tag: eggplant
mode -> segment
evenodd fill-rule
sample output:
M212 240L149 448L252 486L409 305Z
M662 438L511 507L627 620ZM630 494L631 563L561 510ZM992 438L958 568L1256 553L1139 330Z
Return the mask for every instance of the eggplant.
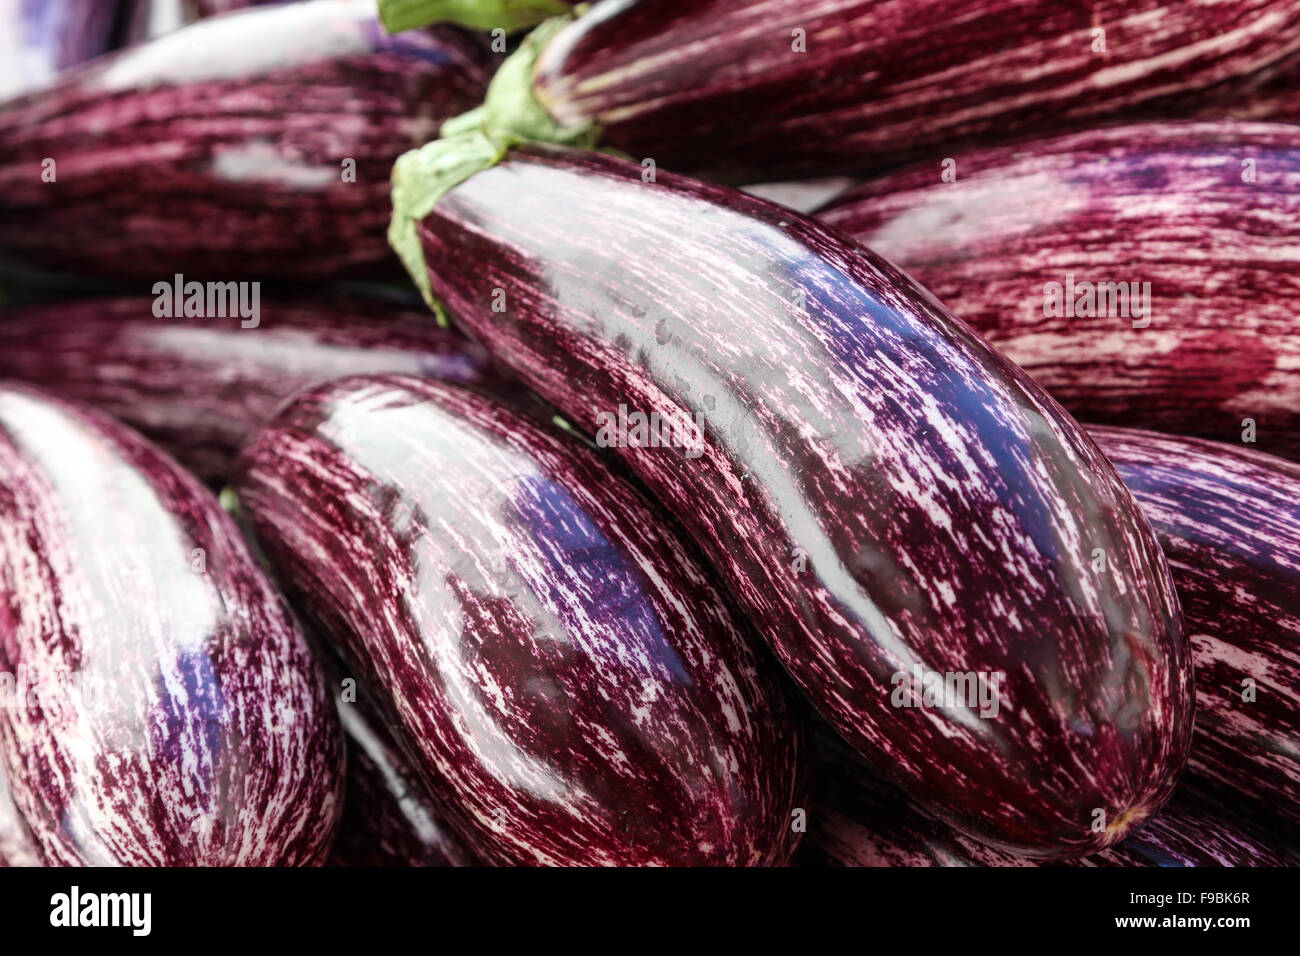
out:
M449 330L437 327L424 311L357 296L271 298L260 305L255 326L239 316L217 318L156 316L156 300L135 297L42 304L0 314L0 378L23 380L106 411L140 431L210 483L224 481L242 442L292 394L322 379L382 371L430 376L486 389L526 404L525 390L510 381L482 347Z
M1228 89L1217 99L1199 106L1193 113L1196 118L1207 120L1222 120L1226 118L1260 122L1300 122L1300 63L1289 63L1280 68L1267 71L1244 89Z
M1043 855L1081 855L1118 841L1166 800L1191 740L1192 680L1176 595L1157 541L1133 500L1093 442L1040 388L890 265L803 216L730 189L664 174L646 183L639 165L599 154L545 145L516 148L488 169L471 170L498 147L463 136L402 157L395 170L392 239L419 283L480 341L580 429L612 449L700 543L804 693L850 742L920 802L984 839ZM927 702L923 689L931 675L969 675L960 706ZM976 682L991 701L972 708Z
M242 451L234 486L257 539L287 590L375 695L379 710L412 757L441 814L486 863L550 865L778 865L787 862L797 840L793 815L803 797L805 746L773 667L757 654L725 601L667 519L577 440L485 395L435 381L399 376L367 376L321 384L294 398Z
M969 144L1093 125L1217 95L1300 52L1300 4L1294 0L1229 0L1213 3L1171 3L1160 0L1114 0L1104 5L1018 0L955 4L946 0L824 0L812 6L802 0L611 0L576 18L548 20L493 81L485 107L472 118L499 140L506 135L573 145L602 144L663 168L740 183L882 170L912 158L946 156Z
M26 825L13 802L3 761L0 759L0 867L29 867L42 865L39 848L34 844L26 829Z
M47 865L302 865L320 862L328 848L339 813L342 748L336 715L317 664L290 613L247 550L239 531L211 493L147 441L104 415L25 386L0 384L0 672L13 676L24 705L0 708L0 747L13 799Z
M0 99L9 98L49 83L59 71L101 55L110 49L118 3L114 0L8 0L0 9L0 71Z
M199 281L387 274L393 267L383 242L384 204L392 162L402 151L429 139L442 120L480 100L491 56L481 38L449 27L388 37L376 19L373 0L314 0L240 11L200 22L76 69L42 92L0 105L0 251L20 265L101 277L161 279L180 273Z
M393 736L373 712L359 701L339 703L339 714L346 741L347 770L342 819L327 862L330 866L399 867L471 866L476 862L472 853L441 816L419 776Z
M1043 861L1008 853L964 836L917 809L903 794L870 772L848 749L819 734L816 765L818 794L808 813L808 834L800 846L799 863L804 866L915 867L941 866L1027 867L1043 865ZM1066 865L1085 867L1203 867L1287 866L1294 865L1259 834L1216 815L1182 796L1180 790L1171 803L1122 843Z
M1252 820L1271 821L1282 832L1300 833L1300 574L1300 465L1263 454L1205 441L1116 428L1096 428L1091 431L1153 524L1168 558L1183 607L1195 665L1197 707L1192 752L1181 788Z
M1224 122L1139 124L960 155L955 160L956 182L942 182L939 164L917 167L871 181L831 202L816 214L908 272L1038 381L1078 419L1089 422L1136 427L1254 446L1271 454L1300 459L1300 337L1296 336L1293 303L1300 290L1294 252L1300 233L1300 126Z

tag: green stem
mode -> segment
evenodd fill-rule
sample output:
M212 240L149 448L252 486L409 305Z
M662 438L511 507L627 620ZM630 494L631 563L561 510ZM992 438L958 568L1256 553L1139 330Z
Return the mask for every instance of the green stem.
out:
M592 122L565 127L555 121L536 98L531 81L537 56L553 36L572 19L558 16L541 24L525 38L517 51L505 60L490 83L483 105L444 122L441 138L398 158L392 173L393 215L387 237L427 302L446 325L445 311L434 296L417 228L445 193L476 173L497 164L513 146L530 141L594 148L600 131Z
M391 33L423 26L432 23L453 23L479 30L502 28L509 33L531 27L551 17L571 13L574 4L560 0L378 0L379 13L383 25Z

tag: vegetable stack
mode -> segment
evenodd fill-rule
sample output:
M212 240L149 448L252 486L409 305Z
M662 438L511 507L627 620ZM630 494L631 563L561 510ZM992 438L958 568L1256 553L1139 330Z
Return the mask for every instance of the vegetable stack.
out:
M21 92L0 109L0 866L1291 866L1300 840L1300 344L1294 312L1300 225L1300 4L1294 0L1048 2L1044 0L316 0L180 5L131 0L79 17L0 20L0 47L42 50L0 80Z

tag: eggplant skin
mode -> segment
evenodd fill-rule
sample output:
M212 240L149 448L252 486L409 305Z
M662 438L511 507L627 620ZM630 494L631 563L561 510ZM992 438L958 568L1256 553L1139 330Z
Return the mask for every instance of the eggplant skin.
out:
M340 807L342 749L336 714L306 640L213 495L145 440L107 417L21 385L0 385L0 669L23 695L22 704L0 708L0 743L13 800L48 865L301 865L318 863L328 849Z
M401 737L443 815L486 863L544 865L783 865L798 841L792 825L805 787L805 744L783 696L777 670L761 658L711 580L665 518L581 443L483 395L431 380L377 375L331 382L298 395L242 452L235 486L256 535L284 585L376 695L380 712Z
M340 720L346 737L347 770L343 815L327 861L327 865L345 867L445 867L474 865L474 856L441 816L415 770L382 722L355 703L339 703Z
M802 691L854 746L922 803L983 839L1045 856L1082 855L1114 842L1163 803L1188 752L1193 706L1189 658L1172 581L1155 537L1111 467L1085 433L1031 381L893 267L799 214L728 189L661 173L655 183L642 182L640 164L557 147L526 147L448 191L417 227L434 292L465 327L580 429L595 434L620 405L673 422L699 422L699 447L620 447L614 450L699 542ZM1001 708L987 720L964 708L895 707L895 677L920 666L930 673L981 672L999 685ZM1108 825L1094 833L1098 810Z
M155 317L151 297L124 297L34 305L0 314L0 377L29 383L105 411L144 434L205 480L216 483L225 480L241 445L290 395L319 381L356 374L387 372L429 376L483 388L526 405L527 397L479 345L430 321L428 312L355 296L266 298L262 302L257 327L243 328L241 318Z
M1039 382L1079 420L1203 437L1239 445L1253 436L1255 450L1300 459L1300 336L1295 335L1294 301L1300 290L1294 257L1300 211L1300 127L1287 124L1161 122L1137 124L955 155L956 182L943 182L939 163L914 167L870 181L825 205L815 216L903 268ZM1149 283L1149 314L1139 319L1110 304L1098 315L1061 314L1047 303L1073 274L1075 283Z
M539 58L533 78L537 99L560 124L594 123L603 129L603 143L672 170L742 181L880 170L923 155L944 156L971 144L1095 125L1101 121L1193 103L1281 63L1300 49L1300 4L1293 0L1230 0L1213 3L1132 0L1071 4L1047 0L822 0L623 0L599 5L554 37Z
M1300 465L1271 456L1205 441L1116 428L1093 428L1092 433L1132 491L1154 527L1169 560L1184 611L1195 667L1197 706L1192 753L1180 788L1258 822L1271 821L1279 832L1300 833L1300 545Z
M808 814L808 833L801 844L797 860L802 867L920 867L939 866L1028 867L1044 865L1044 861L1016 855L983 844L957 832L917 809L903 794L876 776L844 746L818 733L815 770L817 794ZM1181 788L1171 803L1123 842L1085 858L1069 861L1065 865L1084 867L1200 867L1293 866L1288 857L1270 844L1268 837L1211 812L1183 796Z
M392 273L395 266L385 240L390 169L398 154L435 136L441 121L480 102L489 70L483 40L449 26L388 36L376 20L374 0L312 0L240 11L200 22L70 71L54 86L0 106L0 253L25 265L111 278L169 279L177 271L200 281L266 277L303 278ZM51 159L54 181L46 181Z

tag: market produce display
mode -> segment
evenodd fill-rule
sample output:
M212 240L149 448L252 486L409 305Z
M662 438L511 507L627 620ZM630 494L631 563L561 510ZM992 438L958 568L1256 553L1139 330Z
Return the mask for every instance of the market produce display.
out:
M1293 867L1300 859L1300 243L1300 5L1292 0L979 0L14 0L0 21L0 867L302 867L475 868L440 876L472 881L492 867Z

